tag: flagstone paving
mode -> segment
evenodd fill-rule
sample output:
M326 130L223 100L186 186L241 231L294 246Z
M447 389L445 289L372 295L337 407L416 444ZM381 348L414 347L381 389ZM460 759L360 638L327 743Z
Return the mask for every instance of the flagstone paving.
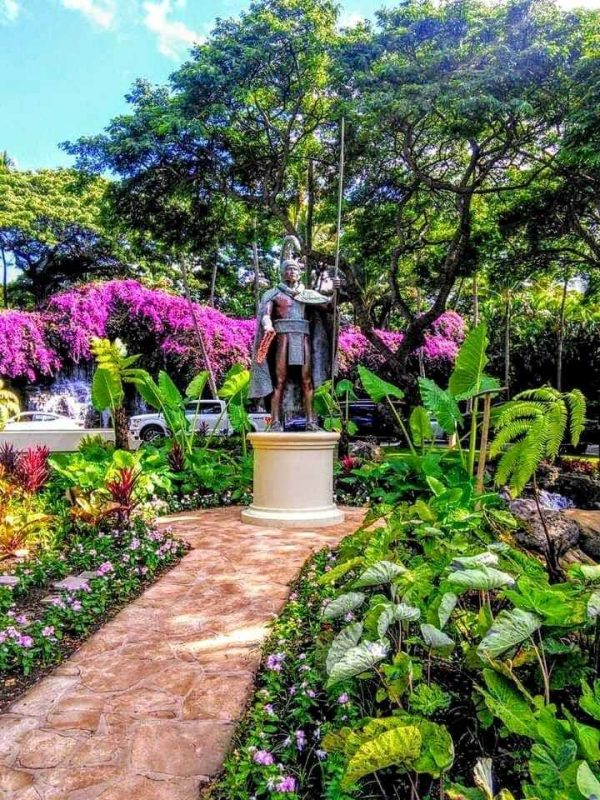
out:
M347 508L345 524L315 531L286 531L241 524L238 508L182 513L163 520L192 545L185 559L94 635L68 660L0 715L0 800L197 800L200 787L218 771L251 691L254 673L260 662L260 645L268 634L268 623L280 611L288 595L289 585L310 553L327 544L334 544L358 526L363 512Z

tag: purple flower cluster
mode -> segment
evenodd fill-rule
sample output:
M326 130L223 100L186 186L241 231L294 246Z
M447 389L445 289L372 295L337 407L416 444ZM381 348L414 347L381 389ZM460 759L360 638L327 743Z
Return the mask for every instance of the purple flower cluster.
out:
M275 791L283 793L294 793L296 790L296 779L291 776L282 776L279 780L275 782L274 787Z
M25 649L29 649L33 646L34 642L33 638L29 635L23 633L13 626L9 626L0 632L0 645L9 640L12 640L17 645Z
M281 672L282 668L283 661L285 660L285 653L275 653L271 654L267 657L266 664L267 669L277 672Z
M257 764L264 766L269 766L274 764L274 758L273 754L268 751L264 750L257 750L253 755L253 761Z
M90 358L90 342L93 337L106 337L109 328L118 330L122 321L128 328L137 326L150 333L154 340L156 350L162 350L165 356L172 356L196 369L205 367L200 363L195 333L195 319L203 333L209 357L217 375L221 375L236 362L248 363L254 334L255 324L253 320L232 320L215 309L195 304L192 311L185 298L164 291L150 289L133 280L115 280L104 283L91 283L56 296L49 301L45 315L46 322L70 360L77 362ZM127 342L127 332L124 328L122 338Z
M420 351L425 359L431 362L453 362L456 357L459 348L465 336L465 324L461 316L453 311L448 311L443 314L432 324L430 329L425 335L425 342ZM363 363L375 369L383 363L383 358L375 348L358 328L350 326L340 331L339 350L339 361L342 372L348 372L358 363ZM376 335L394 352L399 347L403 339L403 332L379 330Z
M60 367L61 361L57 353L48 342L44 315L39 313L5 310L0 313L0 375L9 378L25 378L32 382L40 375L51 375Z
M192 312L185 298L160 290L150 289L133 280L88 283L52 297L43 312L0 311L0 376L34 381L40 376L53 374L63 366L90 359L91 338L119 335L127 342L129 331L137 327L150 335L154 349L193 371L204 368L196 341L195 319L204 335L208 355L218 379L235 363L249 364L256 320L233 319L212 308L194 304ZM422 350L425 358L434 361L452 361L464 336L464 322L458 314L449 310L435 321L426 335ZM349 327L341 332L339 358L342 371L347 371L360 362L376 368L382 358L357 327ZM393 351L401 344L403 333L379 330L378 335Z

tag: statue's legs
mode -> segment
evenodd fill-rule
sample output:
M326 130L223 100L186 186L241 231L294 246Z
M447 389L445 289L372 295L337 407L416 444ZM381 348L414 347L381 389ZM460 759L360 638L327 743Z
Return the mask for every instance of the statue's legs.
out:
M275 368L275 383L273 392L271 398L271 430L276 431L282 430L281 413L281 409L285 384L287 378L288 342L288 335L284 333L278 333L276 341Z
M301 373L302 392L306 419L306 430L317 430L318 426L314 417L313 404L314 389L313 385L312 376L311 351L309 337L305 335L304 340L304 362Z

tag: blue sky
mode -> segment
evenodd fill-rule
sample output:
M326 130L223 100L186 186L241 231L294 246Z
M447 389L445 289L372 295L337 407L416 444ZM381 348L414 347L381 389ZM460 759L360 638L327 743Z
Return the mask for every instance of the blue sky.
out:
M72 160L58 148L58 142L100 132L110 119L127 108L123 97L135 79L140 76L161 83L183 61L191 44L209 33L216 18L234 16L249 6L249 0L85 0L0 0L0 151L6 150L20 169L32 169L68 165ZM369 16L384 3L379 0L343 0L342 22L350 23L363 16Z
M58 143L101 131L112 117L126 110L124 96L135 79L140 76L161 83L183 61L191 44L209 33L216 18L234 16L249 6L250 0L80 0L0 0L0 151L6 150L21 169L32 169L68 165L72 160L58 148ZM351 24L362 17L371 17L381 5L394 5L397 0L341 0L341 24ZM563 6L583 5L597 8L600 0L560 0Z

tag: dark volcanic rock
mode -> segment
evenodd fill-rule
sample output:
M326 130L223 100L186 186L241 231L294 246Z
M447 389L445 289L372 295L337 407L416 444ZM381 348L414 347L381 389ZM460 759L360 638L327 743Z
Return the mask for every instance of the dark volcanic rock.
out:
M378 444L366 441L358 441L350 443L348 451L349 455L371 462L373 461L380 462L383 458L383 450Z
M573 509L563 512L565 516L578 525L580 531L579 546L584 553L596 561L600 561L600 511Z
M519 544L528 549L543 553L547 550L547 540L542 522L534 499L519 499L510 503L510 510L522 522L522 527L516 532L515 537ZM542 510L543 515L550 538L554 544L555 555L559 557L571 548L577 546L580 535L580 528L574 520L570 519L562 512Z

